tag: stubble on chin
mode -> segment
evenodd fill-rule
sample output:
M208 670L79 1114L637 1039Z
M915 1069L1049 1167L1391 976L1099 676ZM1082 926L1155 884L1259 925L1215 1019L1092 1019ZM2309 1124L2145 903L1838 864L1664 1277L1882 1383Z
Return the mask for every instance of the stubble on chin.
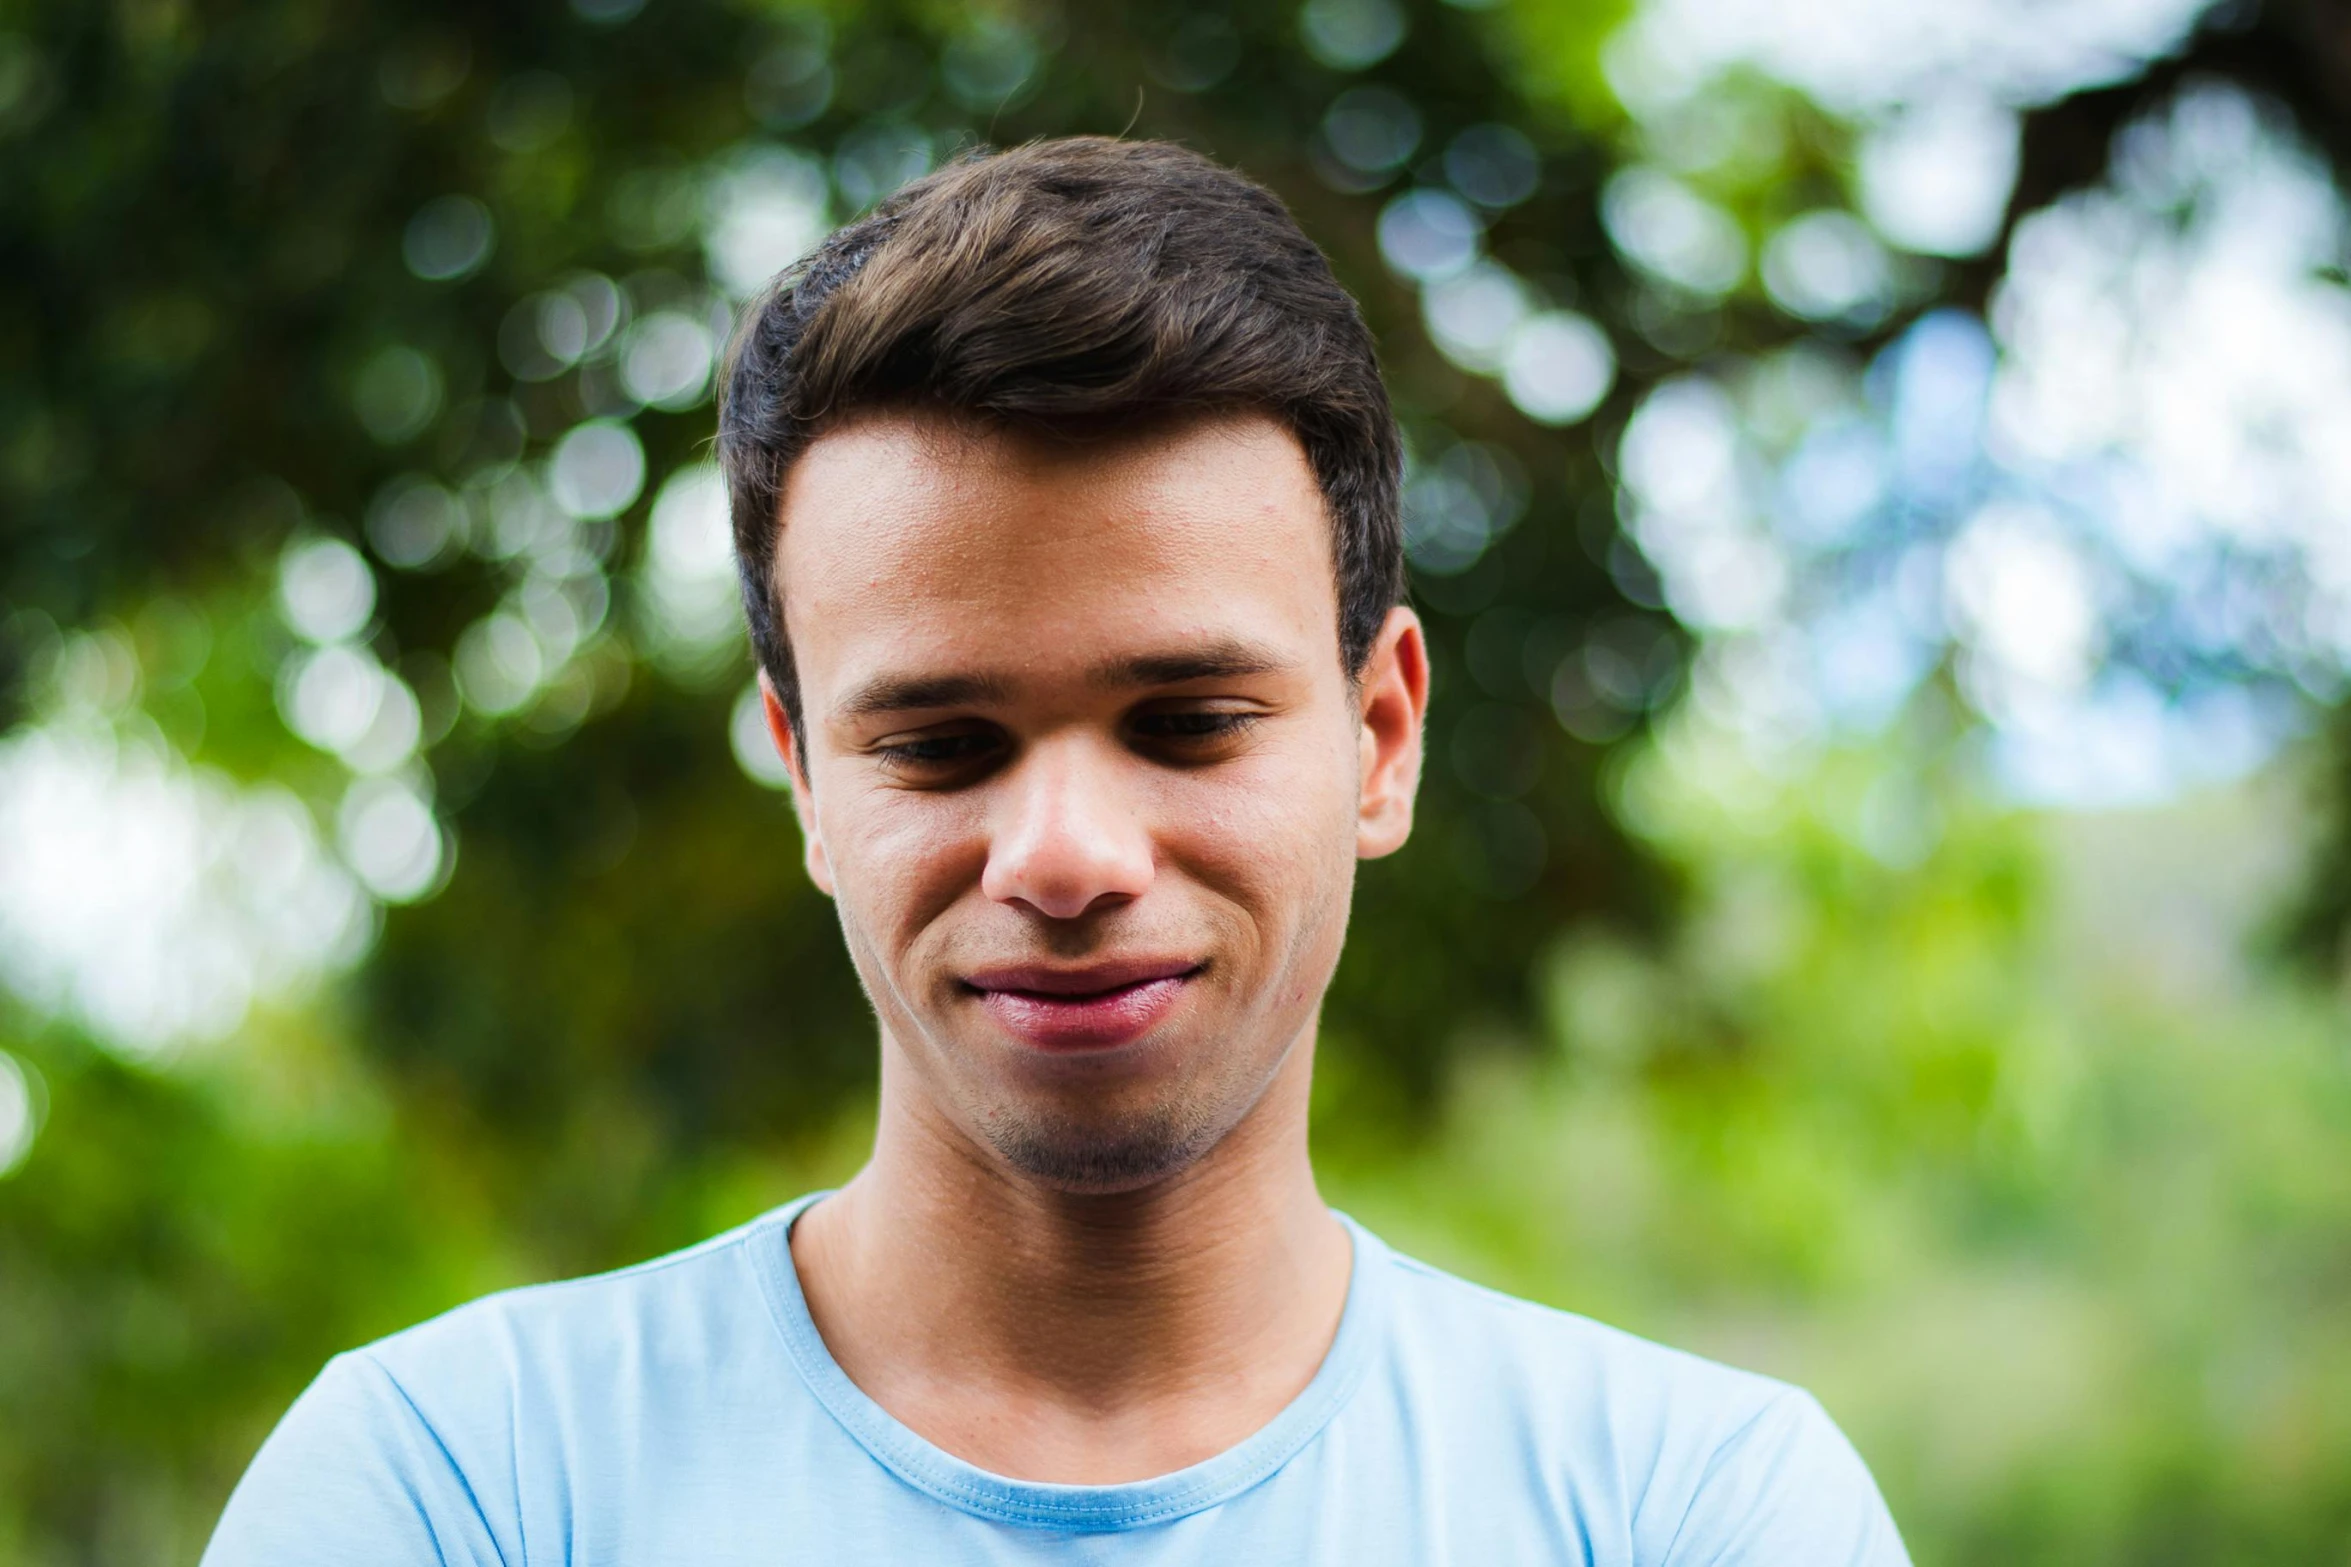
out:
M1135 1190L1177 1175L1206 1156L1229 1129L1191 1106L1161 1105L1111 1121L1091 1121L1065 1116L1028 1113L1018 1109L1001 1111L982 1120L979 1130L997 1156L1014 1171L1051 1188L1077 1193L1106 1194Z

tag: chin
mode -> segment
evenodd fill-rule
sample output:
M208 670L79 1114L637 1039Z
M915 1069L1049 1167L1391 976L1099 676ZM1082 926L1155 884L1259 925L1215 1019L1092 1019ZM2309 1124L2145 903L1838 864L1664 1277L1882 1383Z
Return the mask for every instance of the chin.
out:
M1170 1106L1130 1117L1082 1121L1066 1117L1009 1112L990 1119L984 1133L998 1156L1019 1173L1052 1188L1075 1193L1112 1194L1143 1189L1182 1174L1210 1153L1231 1127L1220 1120L1185 1115Z

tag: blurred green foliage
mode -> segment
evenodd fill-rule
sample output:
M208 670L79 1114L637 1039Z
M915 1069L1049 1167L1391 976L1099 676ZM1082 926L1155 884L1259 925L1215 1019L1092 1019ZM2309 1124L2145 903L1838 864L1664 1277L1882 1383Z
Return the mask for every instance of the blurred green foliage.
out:
M1423 462L1461 451L1521 492L1474 564L1416 576L1440 678L1422 830L1405 855L1368 869L1327 1028L1315 1128L1334 1196L1408 1246L1480 1277L1816 1385L1880 1471L1922 1562L2321 1561L2351 1533L2351 1367L2335 1324L2351 1300L2350 1102L2340 1002L2239 952L2260 911L2165 944L2090 937L2139 907L2113 885L2137 848L2081 859L2064 824L1993 811L1968 792L1956 723L1921 723L1793 778L1766 775L1673 706L1690 643L1619 536L1607 466L1628 409L1692 360L1806 335L1751 289L1707 310L1664 315L1607 248L1598 209L1625 119L1599 63L1620 5L1244 7L1133 1L1084 7L497 0L495 4L18 0L0 28L0 719L38 718L57 690L87 688L117 734L333 816L350 771L283 719L300 646L274 596L288 543L340 538L373 555L375 595L350 643L402 679L423 715L413 778L456 845L444 885L371 915L353 973L265 1001L229 1037L141 1057L59 1007L0 1011L40 1121L31 1155L0 1183L0 1562L190 1561L259 1436L327 1354L499 1285L620 1263L687 1241L855 1167L872 1073L871 1026L780 799L744 776L728 727L749 666L736 638L684 647L663 627L651 514L709 437L707 392L637 396L620 346L546 361L547 310L609 297L641 322L706 318L726 182L816 174L831 219L954 147L1084 130L1172 136L1237 164L1283 193L1365 305ZM1431 344L1417 290L1382 258L1379 220L1399 190L1444 187L1461 132L1501 124L1527 138L1536 178L1486 217L1485 251L1616 343L1617 383L1586 422L1547 426ZM1710 194L1757 225L1838 197L1846 133L1788 92L1757 84L1758 154L1726 163ZM600 419L633 431L646 477L616 514L520 538L500 486ZM466 689L467 637L560 588L584 632L563 672L510 707ZM1333 106L1369 82L1410 112L1390 166L1333 161ZM1626 676L1567 725L1553 671L1595 646ZM456 542L403 555L395 502L453 495ZM1912 315L1983 280L1923 267L1898 303ZM2226 860L2272 839L2198 819L2176 834ZM1363 62L1359 10L1409 31ZM1861 354L1900 317L1831 344Z
M1325 1164L1334 1197L1402 1244L1503 1286L1806 1383L1838 1414L1874 1465L1921 1562L2318 1562L2339 1560L2351 1533L2351 1343L2342 1332L2351 1253L2351 1062L2341 998L2260 976L2261 919L2295 853L2289 780L2089 823L1992 810L1919 775L1920 742L1840 755L1800 777L1773 776L1679 719L1630 760L1622 787L1627 819L1692 881L1690 917L1663 946L1589 929L1563 939L1549 963L1547 1048L1471 1059L1441 1133L1413 1155ZM1890 846L1880 823L1890 809L1929 829Z

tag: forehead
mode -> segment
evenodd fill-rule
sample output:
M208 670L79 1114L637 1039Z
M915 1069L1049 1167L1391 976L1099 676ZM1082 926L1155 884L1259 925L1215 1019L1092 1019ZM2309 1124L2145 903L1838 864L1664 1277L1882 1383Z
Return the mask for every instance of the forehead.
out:
M1323 499L1301 445L1283 425L1259 415L1206 418L1169 429L1076 444L921 414L889 413L861 418L820 436L793 467L782 496L777 570L788 635L809 704L888 665L1049 678L1062 666L1091 668L1144 647L1159 652L1197 642L1239 639L1338 660L1333 538Z

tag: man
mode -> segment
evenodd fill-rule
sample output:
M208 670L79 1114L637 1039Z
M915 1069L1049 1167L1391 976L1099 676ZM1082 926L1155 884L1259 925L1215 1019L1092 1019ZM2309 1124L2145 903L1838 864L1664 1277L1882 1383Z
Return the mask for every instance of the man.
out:
M210 1563L1152 1562L1893 1564L1904 1554L1867 1472L1803 1393L1467 1285L1399 1256L1319 1201L1305 1129L1317 1010L1339 955L1357 859L1395 851L1409 832L1429 679L1423 632L1401 600L1397 439L1364 325L1322 258L1270 194L1172 146L1078 139L963 162L901 192L789 273L749 312L730 369L719 435L770 730L789 768L810 877L832 897L882 1035L879 1131L858 1177L684 1253L614 1275L499 1295L331 1363L258 1456L211 1545Z

